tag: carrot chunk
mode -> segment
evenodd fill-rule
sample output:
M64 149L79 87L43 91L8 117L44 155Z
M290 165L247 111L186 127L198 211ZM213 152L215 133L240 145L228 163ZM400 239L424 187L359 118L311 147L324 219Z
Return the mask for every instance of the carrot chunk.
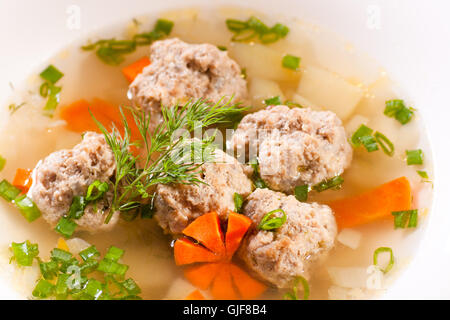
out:
M251 226L252 220L244 215L233 212L230 212L228 219L228 223L226 235L226 254L228 259L231 259L233 255L238 248L245 234L250 226Z
M210 212L199 217L190 224L183 230L183 234L192 238L193 238L218 255L223 255L225 251L223 240L223 236L218 215L216 212Z
M200 262L215 262L219 261L221 257L217 255L205 248L200 245L196 244L191 241L187 239L177 239L174 245L174 253L176 265L183 265L195 263Z
M234 300L239 298L234 287L231 275L230 268L230 264L223 264L213 282L211 290L211 293L214 299L223 300Z
M12 185L16 187L22 191L22 193L27 193L32 184L32 180L31 176L32 170L19 168L16 171L15 177L14 177Z
M125 77L130 83L134 81L134 80L138 74L142 73L143 69L150 64L150 59L147 57L143 57L135 62L123 68L122 71Z
M214 279L217 275L221 266L221 263L208 263L206 264L196 265L188 268L184 270L185 278L195 286L203 290L205 290L209 288Z
M230 266L230 270L233 281L239 292L239 293L243 299L255 299L261 295L267 288L265 285L249 276L244 270L235 265L231 264Z
M392 217L391 212L395 211L408 210L411 208L411 189L409 181L406 177L400 177L365 193L352 197L333 201L328 204L334 212L339 229L355 227L382 219Z
M192 292L187 296L186 296L185 300L205 300L205 298L202 293L198 290L195 290Z

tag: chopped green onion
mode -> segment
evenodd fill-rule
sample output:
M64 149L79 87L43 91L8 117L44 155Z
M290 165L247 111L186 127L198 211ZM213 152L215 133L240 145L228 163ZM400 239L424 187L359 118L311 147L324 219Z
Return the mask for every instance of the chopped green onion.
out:
M40 73L40 77L46 81L52 84L55 84L58 80L62 78L64 74L55 67L53 65L49 65L45 70Z
M299 57L288 54L287 54L283 57L282 61L282 65L285 69L286 68L296 71L299 69L301 58Z
M166 35L166 36L170 34L173 28L174 24L174 22L169 20L163 19L158 19L154 27L154 31L157 32L161 32Z
M14 103L9 105L8 108L10 112L10 115L12 115L23 106L27 103L23 102L18 105Z
M73 255L69 252L62 249L56 248L54 248L51 252L51 259L56 261L58 262L65 263L70 262L73 257Z
M86 261L89 259L99 258L100 254L99 252L94 245L91 246L79 252L80 257L84 260L82 261Z
M0 182L0 196L4 198L6 200L10 202L14 200L21 192L20 189L19 189L15 187L6 180L5 179Z
M69 270L70 272L70 267L75 266L78 268L79 268L79 261L74 257L65 262L64 263L63 261L60 267L60 271L64 273L67 273Z
M269 98L264 100L264 104L268 105L266 106L275 105L281 105L282 103L280 96L275 96L271 98Z
M41 279L37 284L34 290L33 289L32 295L37 298L47 298L53 294L55 289L55 286L47 280Z
M304 108L302 105L296 102L287 100L284 103L285 105L289 107L293 107Z
M287 218L286 213L281 209L277 209L271 211L266 214L260 222L258 226L258 229L262 230L266 230L270 231L275 230L281 227L285 222ZM274 213L280 212L284 215L281 217L276 217Z
M52 117L56 108L60 101L60 95L61 87L56 86L52 85L49 85L48 98L47 102L43 110L44 110L44 115L49 116L47 117Z
M61 234L62 235L66 238L70 238L75 231L77 224L73 221L65 217L61 217L57 225L54 230Z
M44 279L49 280L50 280L54 279L57 275L59 270L59 266L57 262L54 260L52 260L48 262L40 262L39 265L41 273Z
M417 170L417 172L419 175L421 177L425 179L429 179L429 177L426 171Z
M359 139L361 143L365 148L368 152L378 151L378 146L377 142L375 138L371 136L363 136Z
M123 255L124 254L124 250L121 249L114 246L110 246L104 258L109 260L117 262Z
M300 276L297 276L295 280L292 292L288 293L285 294L285 299L290 300L299 300L298 295L298 285L301 283L303 287L303 300L308 300L309 298L310 290L309 285L307 281L304 277Z
M109 187L109 186L107 182L102 182L98 180L95 181L89 185L86 195L86 201L90 202L98 200L108 191Z
M55 287L55 294L57 299L60 300L64 300L67 298L68 294L68 289L67 282L70 276L69 274L59 274L58 277Z
M128 270L128 266L123 264L118 263L114 261L106 259L102 259L104 260L101 260L98 266L97 270L108 274L115 274L121 276L123 276L126 272Z
M271 31L277 35L278 35L279 38L284 38L289 32L289 28L283 24L277 23L271 29Z
M68 218L71 219L79 219L84 215L84 211L86 207L87 203L86 199L82 196L75 196L72 201L72 203L69 209Z
M140 288L133 279L129 278L122 282L122 285L127 291L130 295L137 295L142 292Z
M6 164L6 159L0 155L0 170L1 172L4 168Z
M253 169L253 173L252 178L255 188L267 188L267 186L263 179L260 177L259 168L259 164L257 159L253 159L248 163Z
M380 145L382 149L388 156L392 156L394 153L395 149L393 144L386 136L381 133L377 131L374 135L376 142Z
M416 149L418 150L406 150L407 162L408 165L422 165L423 163L423 151L420 149Z
M418 211L419 210L415 209L414 210L410 210L391 212L394 217L394 227L395 229L400 228L405 228L408 221L409 219L408 228L413 228L417 227L418 215Z
M103 286L101 282L95 279L89 279L84 289L83 290L85 294L86 294L95 300L98 300L102 294L103 292Z
M294 190L294 194L297 200L301 202L306 202L308 197L309 187L308 185L304 185L300 186L296 186Z
M400 122L400 123L404 125L410 121L413 115L413 109L411 108L407 108L405 105L403 100L395 99L393 100L389 100L385 102L386 106L384 112L385 115L389 117L393 117Z
M219 45L218 44L217 48L222 51L227 51L227 47Z
M384 273L385 273L389 272L392 268L394 264L394 257L392 249L388 247L380 247L374 251L373 260L373 264L376 266L378 266L378 255L383 252L388 252L390 255L390 257L388 265L383 269L380 270Z
M246 68L242 68L241 71L241 76L243 79L247 79L247 72Z
M358 147L362 145L365 147L368 152L372 152L378 150L378 147L377 142L373 136L372 135L373 130L365 125L363 123L353 134L351 138L351 142L354 147Z
M89 259L84 262L84 263L80 265L80 269L81 275L85 276L90 273L94 272L98 267L99 263L97 260L91 259Z
M327 180L313 186L313 189L318 192L322 192L329 189L333 189L337 190L341 188L344 181L344 180L341 176L337 176Z
M241 213L242 207L244 200L242 196L238 193L235 192L233 197L234 199L235 208L235 212L240 213Z
M231 41L249 41L257 37L262 44L267 44L275 42L280 39L285 37L289 32L289 28L286 26L279 23L270 28L258 18L252 16L246 21L242 21L234 19L227 19L226 24L227 28L234 34Z
M37 219L41 216L41 212L40 211L36 205L30 198L25 195L21 195L14 200L15 205L16 205L21 213L26 219L29 223Z
M13 254L13 258L19 266L31 266L34 259L38 256L39 252L38 245L36 244L31 244L30 241L26 240L26 241L22 243L18 243L12 242L11 247L12 252Z

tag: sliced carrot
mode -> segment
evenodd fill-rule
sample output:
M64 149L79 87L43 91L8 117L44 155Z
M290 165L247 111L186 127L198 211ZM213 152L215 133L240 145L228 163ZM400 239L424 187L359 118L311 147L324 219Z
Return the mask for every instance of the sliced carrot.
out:
M409 210L411 207L411 189L409 181L406 177L401 177L362 194L352 197L333 201L327 204L334 210L337 223L340 229L354 227L376 221L382 219L392 217L391 212L396 211Z
M223 240L223 236L218 215L216 212L210 212L199 217L190 224L183 230L183 234L193 238L218 255L222 255L225 253L225 249Z
M251 219L243 215L234 212L230 212L228 218L228 223L226 235L226 254L228 259L231 259L233 255L238 248L245 234L251 225L252 221Z
M68 252L70 252L69 248L66 242L63 238L60 237L57 242L57 248L64 250Z
M234 287L231 275L230 268L230 264L223 264L213 282L211 290L211 293L214 299L223 300L234 300L239 298Z
M195 263L200 262L217 262L222 258L200 245L196 244L191 241L187 239L179 239L175 241L174 247L174 251L175 261L177 265L183 265Z
M192 292L187 296L186 296L185 300L205 300L205 298L202 293L198 290L195 290Z
M16 187L21 190L22 193L27 193L32 184L32 180L31 176L32 170L19 168L16 171L16 172L12 185Z
M239 293L243 299L255 299L259 297L267 288L265 285L249 276L244 270L235 265L231 264L230 266L230 270L233 281L239 292Z
M192 284L197 287L203 290L208 289L216 276L221 266L221 263L209 263L205 264L197 265L189 267L184 270L184 274L187 280Z
M130 83L134 81L134 80L138 74L142 73L143 69L151 63L149 58L148 57L144 57L127 66L122 69L122 73L123 73L125 77Z

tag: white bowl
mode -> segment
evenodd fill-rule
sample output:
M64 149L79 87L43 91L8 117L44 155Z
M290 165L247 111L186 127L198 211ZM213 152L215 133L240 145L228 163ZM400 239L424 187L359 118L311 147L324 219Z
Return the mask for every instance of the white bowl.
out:
M450 1L394 0L316 0L302 1L286 0L270 1L246 1L245 6L269 13L298 17L334 31L354 45L357 49L376 59L398 83L408 97L421 112L426 124L432 147L435 172L433 205L423 239L411 264L383 297L395 299L450 299L450 209L447 196L450 190L450 170L448 164L450 155L448 137L450 109L448 94L450 69L448 61L450 54L450 25L447 14L450 9ZM9 82L20 83L32 70L73 40L82 37L96 29L146 13L153 13L166 9L182 8L188 6L211 6L211 0L166 0L162 1L134 0L123 1L119 0L79 0L74 7L72 0L44 0L38 1L17 0L0 2L0 38L2 42L0 82L0 105L4 106L9 95ZM16 294L7 285L0 283L0 298L17 298ZM242 6L242 0L215 0L214 5L228 5ZM73 28L73 16L80 12L80 28ZM4 237L8 230L1 230Z

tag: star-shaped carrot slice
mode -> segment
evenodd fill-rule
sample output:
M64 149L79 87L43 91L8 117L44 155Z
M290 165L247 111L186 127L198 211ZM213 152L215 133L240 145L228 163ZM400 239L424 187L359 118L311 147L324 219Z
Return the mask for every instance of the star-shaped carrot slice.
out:
M266 289L266 286L251 277L242 269L231 262L232 257L241 244L242 240L250 226L252 222L248 217L237 213L231 212L229 214L225 236L221 228L219 218L216 212L212 212L201 216L192 222L183 232L186 237L176 240L174 247L175 261L177 265L195 265L187 267L184 271L184 275L193 285L202 290L210 289L211 295L216 299L254 299L261 295Z

